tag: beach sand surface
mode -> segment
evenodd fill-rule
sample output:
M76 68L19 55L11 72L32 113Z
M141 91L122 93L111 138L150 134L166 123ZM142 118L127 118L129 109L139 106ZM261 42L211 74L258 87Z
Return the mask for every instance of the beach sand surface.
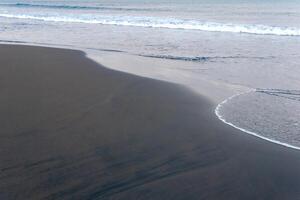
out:
M275 200L293 200L300 199L300 152L253 137L222 123L214 114L215 105L204 97L199 96L183 86L136 76L108 69L85 57L84 52L52 48L6 45L0 45L0 199L6 200L27 199L73 199L128 199L162 199L249 200L258 199Z

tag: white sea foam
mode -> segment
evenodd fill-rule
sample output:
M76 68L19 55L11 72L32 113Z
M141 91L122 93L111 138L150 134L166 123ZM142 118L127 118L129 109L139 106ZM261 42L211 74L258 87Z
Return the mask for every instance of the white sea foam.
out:
M241 93L236 94L226 99L220 103L219 103L215 109L215 113L218 118L223 122L233 127L246 133L257 137L273 143L287 147L298 150L300 150L300 147L295 146L287 143L281 142L277 140L266 137L252 131L247 130L236 125L226 120L224 116L222 116L221 111L222 106L227 103L231 100L241 95L244 95L256 91L256 89L251 89L251 90Z
M9 18L36 20L55 22L77 23L98 24L107 25L130 26L142 27L157 28L180 29L195 30L217 32L245 33L250 34L268 35L289 36L300 36L300 28L294 27L285 27L273 26L254 24L240 24L226 23L204 22L196 20L188 20L172 18L151 17L127 16L118 16L98 15L84 14L72 15L64 14L66 15L50 14L45 15L41 14L22 14L0 13L0 17Z

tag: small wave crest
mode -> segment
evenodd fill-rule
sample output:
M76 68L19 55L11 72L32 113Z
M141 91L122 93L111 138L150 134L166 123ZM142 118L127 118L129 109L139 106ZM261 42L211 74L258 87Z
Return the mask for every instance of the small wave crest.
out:
M298 90L292 90L276 89L256 89L256 92L262 93L270 95L273 95L279 97L285 98L291 100L300 101L300 91Z
M172 60L188 61L199 62L204 62L209 60L213 57L203 57L205 56L201 57L185 57L179 56L163 55L140 55L138 56L153 58L165 59Z
M262 59L273 58L271 57L259 57L241 56L202 56L186 57L182 56L164 55L151 55L139 54L139 56L146 57L163 59L172 60L187 61L196 62L200 62L213 61L227 59Z
M199 21L195 20L189 20L170 18L149 17L127 16L118 16L100 15L82 14L74 15L44 14L18 14L0 13L0 17L11 18L26 19L46 21L54 22L77 23L99 24L106 25L131 26L139 27L158 28L178 29L193 30L216 32L244 33L251 34L266 35L289 36L300 36L300 28L292 27L279 27L263 25L246 25L226 23L204 22Z
M72 5L68 5L64 4L60 5L50 4L41 4L21 3L15 3L13 4L0 4L1 6L5 6L21 8L40 8L53 9L57 9L84 10L107 10L126 11L167 11L166 9L150 8L135 8L125 7L105 6L88 6Z

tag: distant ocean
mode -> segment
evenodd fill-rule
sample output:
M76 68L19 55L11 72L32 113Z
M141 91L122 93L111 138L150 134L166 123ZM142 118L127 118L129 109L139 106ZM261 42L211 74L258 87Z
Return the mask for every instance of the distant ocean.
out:
M216 113L221 120L246 132L277 143L294 148L300 148L300 0L265 0L261 1L231 0L130 0L54 0L50 1L36 0L0 0L0 38L1 42L23 43L65 47L78 49L117 52L136 56L177 61L182 63L182 68L173 70L179 70L182 74L189 73L186 79L193 79L198 77L221 84L234 87L239 86L247 88L247 92L224 100L217 108ZM187 67L184 63L193 63L193 68Z

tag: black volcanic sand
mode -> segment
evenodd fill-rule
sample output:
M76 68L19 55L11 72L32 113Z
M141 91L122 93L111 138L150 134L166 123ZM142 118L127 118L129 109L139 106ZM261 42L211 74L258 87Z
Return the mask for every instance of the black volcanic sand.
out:
M139 77L107 69L86 58L83 52L61 49L23 46L0 45L0 191L0 200L49 199L79 200L102 199L143 199L222 200L256 200L260 199L275 200L300 200L300 152L267 142L234 129L220 122L214 114L214 105L204 98L198 96L181 86Z

